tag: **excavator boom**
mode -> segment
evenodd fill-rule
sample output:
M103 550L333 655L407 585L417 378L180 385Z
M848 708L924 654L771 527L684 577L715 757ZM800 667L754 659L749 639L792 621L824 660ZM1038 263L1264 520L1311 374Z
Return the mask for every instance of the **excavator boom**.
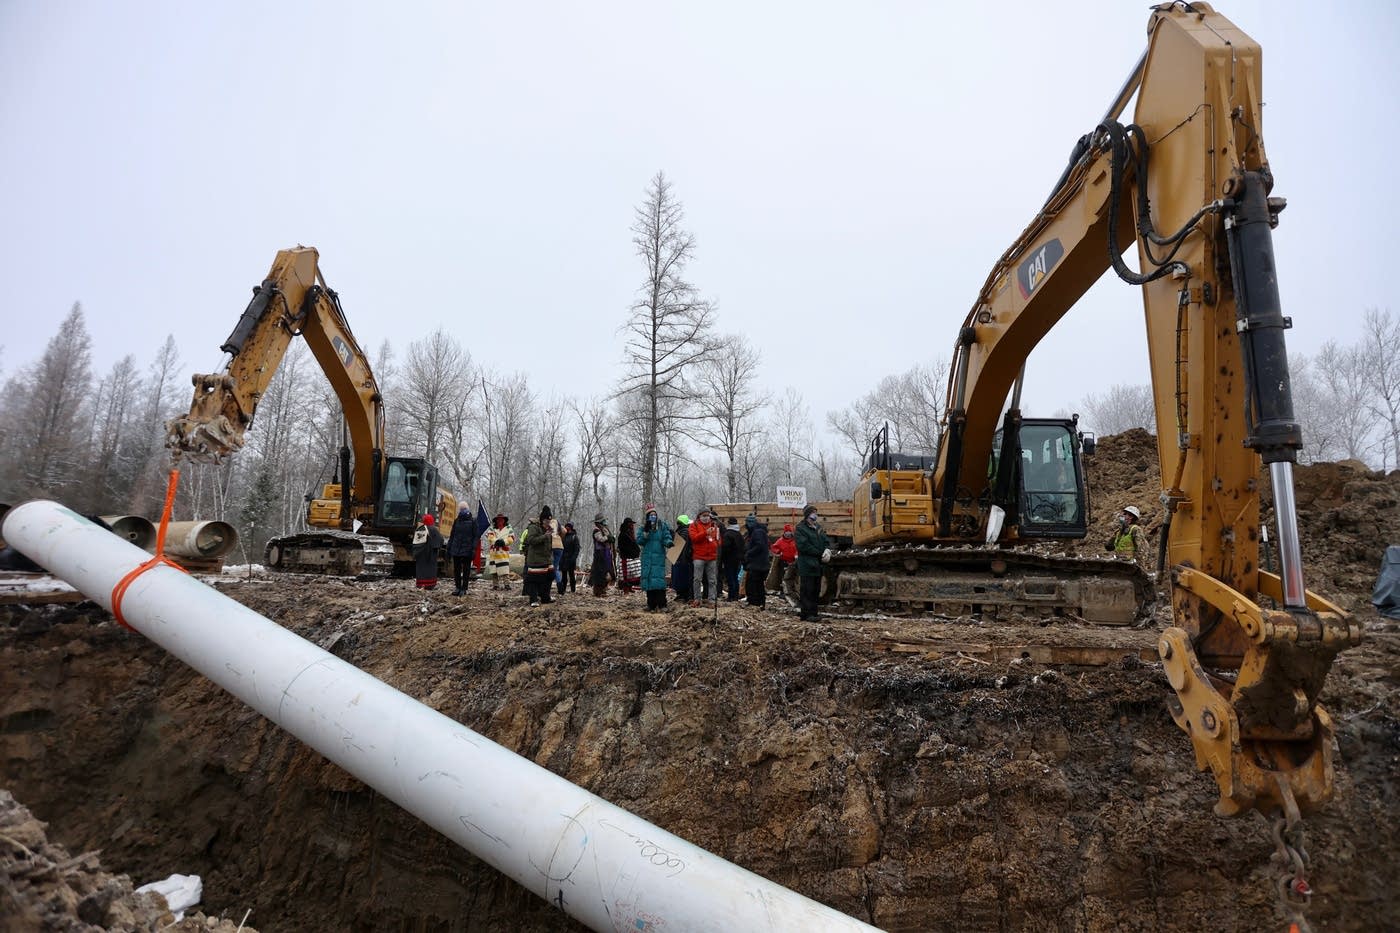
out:
M241 449L258 407L294 337L303 336L332 387L343 413L346 441L339 454L338 481L325 485L322 497L310 499L306 523L316 531L273 539L266 547L266 564L276 570L354 575L387 572L409 562L407 542L421 515L436 510L443 534L449 534L456 511L454 498L438 491L436 470L423 459L384 456L384 415L382 398L367 357L352 335L337 294L323 282L314 248L299 247L278 252L271 268L221 349L231 356L222 373L194 375L194 397L188 414L167 424L167 444L175 457L215 463Z
M1273 195L1274 177L1264 151L1261 54L1258 44L1204 2L1159 4L1150 14L1148 50L1097 126L1080 140L1054 192L994 267L957 334L948 390L945 431L934 463L923 471L869 471L853 497L857 540L867 544L1019 543L1036 530L1027 479L1040 463L1019 408L1025 362L1036 345L1106 270L1140 289L1143 297L1163 485L1162 568L1170 567L1174 625L1162 634L1159 650L1173 690L1172 715L1194 744L1198 766L1212 769L1220 792L1220 814L1252 809L1301 813L1332 794L1331 725L1317 698L1336 652L1359 641L1359 629L1340 609L1305 588L1291 470L1303 441L1292 405L1281 302L1271 234L1286 203ZM1278 577L1260 568L1261 464L1268 464L1281 562ZM1139 272L1128 268L1121 254L1136 243ZM1117 121L1135 91L1134 123Z

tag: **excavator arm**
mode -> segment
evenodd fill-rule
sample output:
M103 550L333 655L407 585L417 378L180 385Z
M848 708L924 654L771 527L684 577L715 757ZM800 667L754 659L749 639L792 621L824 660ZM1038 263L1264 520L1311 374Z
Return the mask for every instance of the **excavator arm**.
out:
M999 421L1006 435L1019 419L1020 372L1032 348L1107 269L1142 289L1163 481L1165 564L1171 567L1173 625L1158 646L1172 688L1172 716L1192 740L1199 768L1212 770L1221 795L1216 809L1224 816L1252 808L1298 813L1329 799L1332 787L1331 724L1317 697L1336 652L1359 641L1359 630L1339 608L1305 589L1291 476L1302 434L1293 412L1283 333L1292 323L1282 315L1271 235L1285 202L1271 196L1273 178L1263 147L1260 48L1205 2L1162 4L1151 12L1147 53L1098 126L1077 145L1069 167L1041 211L995 266L960 330L949 384L947 429L933 473L939 536L955 535L984 522L988 469ZM1268 464L1282 565L1277 577L1260 568L1260 462ZM1136 89L1135 123L1123 126L1117 119ZM1127 268L1120 255L1136 242L1140 272Z
M374 474L381 457L384 423L382 399L367 359L350 330L336 293L326 286L318 268L318 252L312 248L301 247L279 251L268 274L221 349L231 355L223 373L194 375L194 397L188 415L169 422L167 444L177 457L216 462L241 448L258 406L295 336L303 336L341 404L354 458L353 477L349 490L357 502L372 502L378 483Z

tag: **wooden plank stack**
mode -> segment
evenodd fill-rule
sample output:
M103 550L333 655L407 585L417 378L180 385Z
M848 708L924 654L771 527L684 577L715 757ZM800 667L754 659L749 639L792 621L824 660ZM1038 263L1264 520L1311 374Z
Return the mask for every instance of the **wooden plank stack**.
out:
M746 515L755 514L760 523L767 524L771 538L780 533L784 524L798 525L802 517L802 510L784 507L771 503L721 503L710 505L710 510L727 524L729 518L736 518L742 528ZM853 531L850 500L809 502L818 508L823 529L832 538L851 538Z

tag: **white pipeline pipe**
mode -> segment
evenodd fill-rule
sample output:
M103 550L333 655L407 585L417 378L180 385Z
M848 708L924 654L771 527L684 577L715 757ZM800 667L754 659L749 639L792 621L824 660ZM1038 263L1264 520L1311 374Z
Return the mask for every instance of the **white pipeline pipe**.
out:
M574 785L403 694L176 569L160 565L134 579L121 601L122 614L130 625L367 784L512 879L595 930L776 931L841 931L873 928L734 865ZM11 509L0 531L13 546L110 610L112 588L150 556L56 503L36 500Z
M237 530L231 525L221 521L185 521L168 523L165 544L166 552L176 557L199 558L212 558L224 556L235 547L238 541Z

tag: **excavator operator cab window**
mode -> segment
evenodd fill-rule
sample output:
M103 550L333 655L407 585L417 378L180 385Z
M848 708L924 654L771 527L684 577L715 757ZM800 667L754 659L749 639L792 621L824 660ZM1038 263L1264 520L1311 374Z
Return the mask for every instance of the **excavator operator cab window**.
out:
M417 470L411 464L391 459L386 470L380 506L380 520L385 523L399 523L412 522L417 519L417 495L420 477Z
M1084 511L1078 452L1075 436L1067 425L1026 423L1020 428L1021 460L1019 518L1022 535L1061 536L1082 535L1084 531Z

